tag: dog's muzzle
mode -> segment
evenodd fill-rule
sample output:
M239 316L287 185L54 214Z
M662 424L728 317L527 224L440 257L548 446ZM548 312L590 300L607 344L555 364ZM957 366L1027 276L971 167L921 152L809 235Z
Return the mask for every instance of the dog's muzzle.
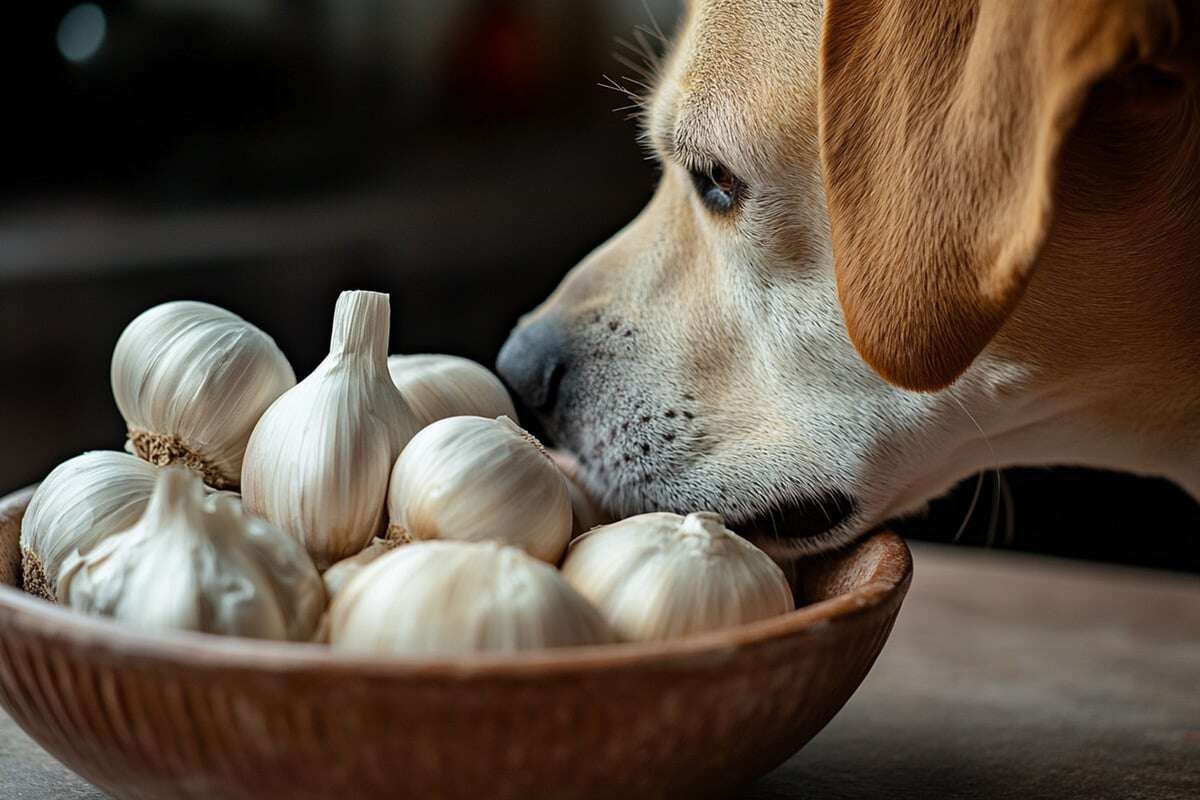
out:
M540 414L547 415L552 412L557 401L557 391L566 369L566 334L558 323L549 319L542 319L521 326L512 333L500 351L497 362L498 372L527 407Z

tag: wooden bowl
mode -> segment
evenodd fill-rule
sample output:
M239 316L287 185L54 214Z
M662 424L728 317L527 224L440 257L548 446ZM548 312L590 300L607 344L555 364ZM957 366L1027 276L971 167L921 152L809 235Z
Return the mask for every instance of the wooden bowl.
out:
M68 767L116 798L298 799L305 798L687 798L720 795L766 772L792 755L827 723L857 688L886 641L911 578L911 557L904 541L891 532L876 533L851 549L800 564L793 578L800 609L775 619L673 642L554 650L515 656L439 660L346 656L317 645L263 642L193 634L149 635L109 620L87 617L20 592L18 530L30 490L0 499L0 703L29 735Z

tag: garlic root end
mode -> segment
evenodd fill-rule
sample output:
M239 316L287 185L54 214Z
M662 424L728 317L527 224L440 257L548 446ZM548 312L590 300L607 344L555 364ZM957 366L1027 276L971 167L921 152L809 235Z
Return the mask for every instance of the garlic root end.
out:
M49 581L47 577L42 562L38 556L26 548L21 548L22 574L22 587L25 592L54 603L54 598L51 593Z
M230 478L222 473L213 465L203 459L177 436L160 434L142 430L128 429L128 440L134 454L148 462L160 466L179 464L185 466L201 475L205 484L215 489L236 491L241 487L239 478Z

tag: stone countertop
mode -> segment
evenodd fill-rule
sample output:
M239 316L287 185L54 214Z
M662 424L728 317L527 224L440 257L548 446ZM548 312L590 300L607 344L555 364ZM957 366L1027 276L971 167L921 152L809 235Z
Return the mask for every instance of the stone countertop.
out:
M739 794L745 800L865 800L869 798L1009 798L1191 800L1200 797L1200 578L1026 556L916 544L914 582L891 639L861 688L829 726L791 760ZM0 799L43 800L104 797L37 747L0 710Z

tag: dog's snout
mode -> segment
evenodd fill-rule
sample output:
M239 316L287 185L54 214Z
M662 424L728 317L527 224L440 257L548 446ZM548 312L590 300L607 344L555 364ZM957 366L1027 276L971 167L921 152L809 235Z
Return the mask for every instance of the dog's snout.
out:
M497 364L499 373L512 389L528 407L537 411L546 412L552 409L557 399L557 389L566 369L566 336L560 324L550 319L542 319L521 326L512 333L499 353Z

